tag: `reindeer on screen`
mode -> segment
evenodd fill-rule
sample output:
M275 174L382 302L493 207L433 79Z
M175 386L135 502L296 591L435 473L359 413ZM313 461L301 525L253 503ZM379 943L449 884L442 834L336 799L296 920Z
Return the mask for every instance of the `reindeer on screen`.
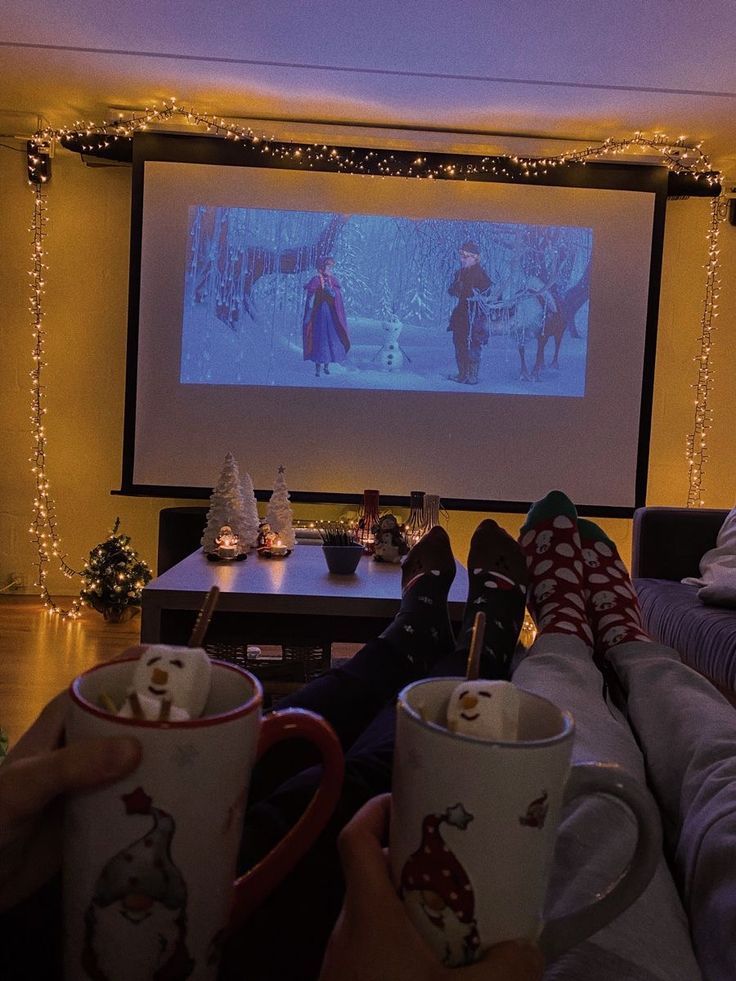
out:
M564 284L569 281L572 267L575 261L573 252L556 243L554 247L542 241L512 258L493 298L479 294L472 298L492 320L503 325L501 331L515 340L520 358L520 377L522 381L539 381L545 366L545 352L550 339L554 340L554 352L548 367L554 370L559 369L559 354L564 333L568 326L573 333L575 312L587 297L588 285L588 268L574 287L565 291ZM536 343L534 362L530 370L526 355L527 344Z
M538 381L545 366L545 349L550 338L554 338L554 353L549 366L556 371L559 367L559 353L565 328L565 323L555 299L554 289L552 283L544 284L536 277L530 277L526 288L514 305L510 318L511 329L516 338L520 360L520 378L524 381ZM536 339L536 354L533 366L530 372L526 360L526 343Z

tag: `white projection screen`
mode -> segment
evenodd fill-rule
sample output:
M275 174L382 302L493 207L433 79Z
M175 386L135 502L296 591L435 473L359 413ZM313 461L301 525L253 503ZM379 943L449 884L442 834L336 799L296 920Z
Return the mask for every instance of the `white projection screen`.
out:
M351 501L366 487L378 488L385 503L404 502L411 488L439 494L447 507L521 509L553 487L564 489L587 513L626 515L644 502L666 179L663 168L612 166L560 168L545 180L433 180L263 166L264 155L207 138L144 136L135 141L129 344L122 492L201 497L209 493L228 450L263 492L269 492L277 466L284 464L293 500ZM454 341L459 330L461 355L468 335L477 383L460 383Z

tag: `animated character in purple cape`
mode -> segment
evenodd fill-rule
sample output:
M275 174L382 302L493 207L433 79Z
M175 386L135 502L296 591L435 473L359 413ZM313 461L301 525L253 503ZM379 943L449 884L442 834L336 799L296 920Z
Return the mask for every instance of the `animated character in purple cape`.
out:
M315 362L315 373L318 378L322 366L325 374L329 374L329 364L343 362L350 347L344 307L340 285L333 273L335 260L331 257L326 257L317 263L317 273L305 286L307 296L303 324L303 359Z

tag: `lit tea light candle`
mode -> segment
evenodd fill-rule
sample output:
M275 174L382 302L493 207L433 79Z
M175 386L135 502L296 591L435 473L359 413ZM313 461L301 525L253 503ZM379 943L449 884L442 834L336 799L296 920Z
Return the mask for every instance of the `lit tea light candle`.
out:
M234 559L238 557L239 551L239 536L233 532L229 525L224 525L215 540L217 555L223 559Z
M271 546L270 551L273 556L281 557L286 556L288 552L288 548L284 545L280 539L277 539L275 543Z

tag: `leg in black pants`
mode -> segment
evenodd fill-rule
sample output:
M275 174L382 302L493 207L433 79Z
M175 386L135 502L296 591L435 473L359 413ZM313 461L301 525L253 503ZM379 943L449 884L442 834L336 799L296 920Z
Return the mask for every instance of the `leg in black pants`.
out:
M349 664L306 687L278 706L308 708L326 717L337 731L346 752L346 775L342 796L332 820L310 852L229 945L221 978L240 978L246 964L254 981L306 981L319 973L323 952L343 900L343 880L335 843L340 830L367 800L390 789L395 727L395 699L402 686L426 676L463 676L467 662L467 639L478 608L487 612L487 627L481 668L485 677L505 677L523 619L526 575L522 560L513 541L492 522L483 522L474 536L468 560L470 586L466 615L456 646L446 625L446 596L451 581L432 573L439 566L448 571L444 547L437 534L417 557L415 548L407 559L402 578L405 587L399 615L381 638L365 646ZM312 767L293 775L274 790L272 773L257 775L244 828L241 868L248 868L276 843L304 810L319 780L319 768ZM284 777L287 761L283 754L277 765L278 777ZM263 770L270 770L269 759L263 760Z

